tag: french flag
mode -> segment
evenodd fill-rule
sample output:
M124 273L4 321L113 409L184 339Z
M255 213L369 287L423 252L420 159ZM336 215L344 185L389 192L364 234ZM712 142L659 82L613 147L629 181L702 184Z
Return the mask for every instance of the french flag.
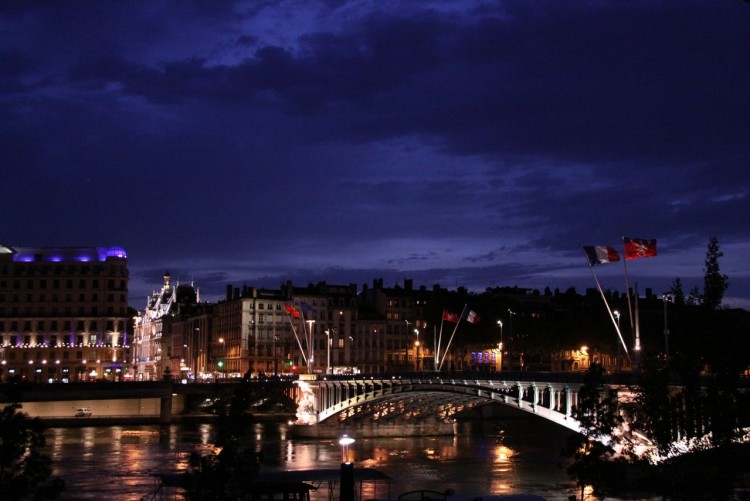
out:
M477 313L472 310L470 310L466 316L467 323L468 322L474 324L478 323L480 321L480 317Z
M610 263L620 261L620 256L614 248L607 246L584 246L583 248L586 255L591 266L604 263Z

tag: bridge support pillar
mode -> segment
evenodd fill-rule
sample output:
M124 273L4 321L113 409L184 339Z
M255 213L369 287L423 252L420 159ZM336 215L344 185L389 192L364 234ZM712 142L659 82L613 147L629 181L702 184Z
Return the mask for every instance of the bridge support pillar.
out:
M172 415L172 394L166 397L162 397L160 400L160 415L159 420L160 424L170 424Z
M548 409L551 410L555 410L556 406L556 400L557 396L555 391L553 387L552 386L548 386L549 398L548 405Z
M522 400L523 402L524 391L522 385L519 383L517 383L517 390L518 396L517 394L518 402L518 407L522 407L523 403Z

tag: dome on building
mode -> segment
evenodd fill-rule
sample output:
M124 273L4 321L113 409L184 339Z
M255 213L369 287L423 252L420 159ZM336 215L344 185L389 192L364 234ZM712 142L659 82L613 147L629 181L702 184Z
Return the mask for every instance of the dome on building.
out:
M108 249L106 253L106 257L108 258L112 257L117 258L127 258L127 255L125 251L122 247L117 246L113 246Z

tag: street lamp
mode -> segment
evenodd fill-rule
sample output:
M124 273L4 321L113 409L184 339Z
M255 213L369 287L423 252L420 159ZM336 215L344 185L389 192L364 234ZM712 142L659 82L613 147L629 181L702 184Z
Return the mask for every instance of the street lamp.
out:
M513 363L512 352L511 352L513 344L513 340L512 319L516 313L509 309L508 308L509 320L509 333L510 341L508 346L509 356L510 370L513 371Z
M342 463L349 463L349 446L355 442L355 439L350 437L346 434L344 434L339 441L339 445L341 445L342 449Z
M502 372L503 366L503 324L502 320L497 320L497 324L500 329L500 342L498 346L499 350L499 355L498 372Z
M421 344L419 338L419 330L414 328L414 332L416 336L415 347L415 370L418 371L420 370L420 355L421 357L420 348Z
M406 328L405 333L405 342L404 344L405 352L404 367L408 367L408 349L409 345L408 336L410 323L409 321L405 319Z
M344 434L339 442L342 448L342 460L340 474L340 490L339 501L354 501L355 497L355 490L353 465L349 460L349 446L354 443L354 439L345 434Z
M325 333L327 336L327 363L326 374L331 374L331 345L332 341L331 334L336 329L325 329Z
M618 338L617 345L617 369L621 371L622 359L621 351L622 347L622 344ZM621 314L617 309L612 312L617 322L618 336L621 336L620 327L620 318Z
M192 335L191 336L189 351L190 358L189 359L190 363L189 366L192 367L193 377L194 383L197 379L198 371L199 351L198 347L201 343L200 328L196 327L193 332L196 334Z
M222 337L218 340L222 348L221 350L222 352L222 360L220 360L220 369L223 369L224 377L225 380L226 378L226 347L225 342L223 337Z
M668 340L669 334L667 314L667 304L672 297L667 293L662 294L663 304L664 326L665 355L668 360L669 356L669 345Z
M274 376L277 376L277 363L278 359L277 354L277 343L279 340L279 336L274 331L273 338L273 372Z
M308 373L310 374L314 373L314 344L313 325L316 320L310 319L305 321L309 324L309 331L310 340L308 348Z

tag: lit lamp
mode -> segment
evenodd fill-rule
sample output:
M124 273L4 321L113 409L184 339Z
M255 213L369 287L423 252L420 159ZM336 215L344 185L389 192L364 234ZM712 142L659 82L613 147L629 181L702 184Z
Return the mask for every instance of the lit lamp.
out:
M340 439L338 444L342 446L342 463L349 463L349 446L355 442L355 439L350 437L345 433Z
M503 354L503 324L502 320L497 320L497 324L500 330L500 341L498 345L498 351L497 368L498 372L502 372L503 358L502 360Z
M225 380L226 378L226 350L224 342L225 342L223 337L222 337L218 340L222 348L221 352L222 351L223 358L224 359L219 361L219 368L224 370L223 371Z
M342 448L342 456L339 501L354 501L355 497L353 465L349 460L349 446L355 442L355 440L344 433L339 442Z
M331 374L331 348L332 340L331 336L333 329L327 329L324 331L327 337L327 361L326 374Z

